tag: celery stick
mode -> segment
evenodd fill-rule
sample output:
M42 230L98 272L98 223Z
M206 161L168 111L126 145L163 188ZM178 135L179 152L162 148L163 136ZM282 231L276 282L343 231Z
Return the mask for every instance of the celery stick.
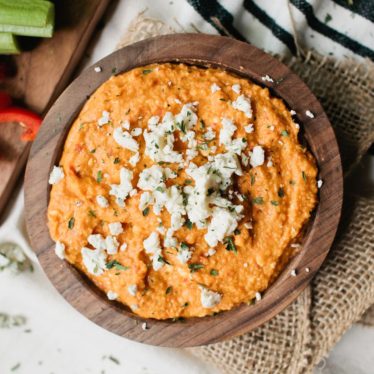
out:
M19 0L15 1L11 0L0 0L0 32L5 32L20 35L42 37L51 37L53 33L54 23L54 4L43 0Z
M18 54L20 51L17 41L13 34L9 33L4 33L0 32L0 54Z

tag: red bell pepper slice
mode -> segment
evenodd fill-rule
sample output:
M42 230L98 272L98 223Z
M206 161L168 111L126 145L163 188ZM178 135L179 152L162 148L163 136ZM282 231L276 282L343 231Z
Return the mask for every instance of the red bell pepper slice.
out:
M34 140L41 124L42 120L40 116L29 110L12 106L0 109L0 122L17 122L24 126L25 130L21 136L21 139L25 141L30 141Z
M10 96L6 92L0 91L0 109L2 109L8 107L12 104L12 100Z

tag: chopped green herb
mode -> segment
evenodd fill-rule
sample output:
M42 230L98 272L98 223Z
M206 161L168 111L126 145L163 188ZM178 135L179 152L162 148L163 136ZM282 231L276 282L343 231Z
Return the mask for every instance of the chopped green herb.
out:
M124 266L119 262L116 260L112 260L107 263L106 264L106 268L109 269L116 268L114 269L121 270L127 270L131 268L127 266Z
M200 144L199 144L197 148L204 151L207 151L209 148L207 143L202 143Z
M192 180L188 179L187 178L184 182L184 184L188 185L192 183Z
M264 202L263 197L256 197L252 199L252 203L255 204L262 205Z
M102 172L100 169L97 173L97 178L96 179L99 184L102 180Z
M189 245L187 243L183 242L181 244L181 248L185 250L188 250L189 249Z
M125 114L128 115L130 113L131 109L130 107Z
M117 68L116 67L112 68L112 72L111 70L112 74L116 74L117 70Z
M240 235L240 233L241 233L239 229L235 229L234 234L236 235Z
M191 272L192 273L196 272L201 269L204 268L204 265L200 263L190 263L188 266Z
M73 229L75 222L75 218L73 217L71 217L68 222L68 227L69 229Z
M202 130L205 129L206 126L205 125L204 119L203 121L201 118L200 123L200 127Z
M179 128L181 132L183 132L185 135L186 131L186 130L184 122L183 121L179 123L178 121L176 124L177 128Z
M113 362L118 365L120 365L120 361L116 358L110 355L108 358Z
M117 210L115 208L113 214L115 215L113 216L118 216L119 214Z
M218 99L221 101L226 101L226 99L222 98Z
M159 186L156 188L156 191L160 192L164 192L165 190L163 187Z
M277 206L279 205L279 202L274 200L272 200L271 203L272 205Z
M251 185L254 185L255 181L255 176L252 174L250 174Z
M142 211L143 216L147 216L149 213L150 209L151 208L147 207Z
M146 75L154 71L151 69L145 69L142 71L143 75Z
M209 188L207 192L207 195L210 196L214 193L215 189L214 191L214 188Z
M223 241L226 246L226 250L229 251L233 251L236 255L237 253L237 249L235 245L232 237L226 237Z
M113 162L114 164L118 164L120 161L121 160L117 157L116 157Z
M325 20L324 21L326 24L332 20L332 17L328 12L325 17Z
M303 170L302 173L302 177L304 181L307 181L307 177L305 172Z
M188 219L186 220L184 225L189 229L191 230L193 226L193 223Z
M165 292L165 294L167 294L171 293L172 289L172 286L171 286L167 287L167 288Z
M278 195L281 199L282 198L286 195L285 194L283 187L280 187L278 190Z
M289 182L290 185L294 185L297 183L295 181L291 180Z
M89 210L88 215L91 217L96 217L96 214L94 210Z
M90 149L90 153L92 153L92 154L96 152L96 149L92 149L91 151Z
M16 365L11 368L12 373L13 372L19 369L21 365L22 364L18 363Z
M219 274L218 270L214 269L211 269L210 274L210 275L214 276L218 276Z
M281 133L282 136L287 137L289 136L289 132L288 134L287 130L282 130Z
M171 265L164 257L160 255L158 258L158 262L160 262L166 264Z
M189 306L189 302L185 302L182 307L184 308Z

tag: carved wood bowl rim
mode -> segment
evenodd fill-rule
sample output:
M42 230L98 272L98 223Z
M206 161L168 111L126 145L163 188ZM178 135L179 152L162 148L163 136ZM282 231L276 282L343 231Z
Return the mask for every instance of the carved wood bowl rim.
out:
M198 34L175 34L151 38L131 45L116 51L85 70L67 87L46 115L38 136L32 147L25 175L25 212L27 229L33 249L50 281L67 301L90 320L113 333L136 341L159 346L180 347L195 346L213 343L228 339L256 328L273 317L294 301L314 276L328 253L336 232L340 217L343 193L342 170L339 151L333 129L319 102L297 75L291 72L289 68L271 56L251 45L227 37ZM139 66L164 62L182 62L195 65L220 67L238 75L244 76L261 85L269 88L273 94L283 99L289 107L295 110L304 130L304 137L318 164L320 177L325 182L319 192L319 203L307 227L300 252L294 257L278 278L264 294L262 300L252 305L241 305L231 310L208 317L188 319L184 322L160 321L152 319L142 319L117 302L109 302L105 295L71 265L58 259L53 250L54 245L47 228L47 211L50 189L48 182L49 173L60 157L65 139L73 121L89 96L114 73L118 74ZM274 82L264 81L260 78L266 75L271 76ZM99 74L94 71L94 66L100 66L102 70ZM304 113L309 110L315 115L311 118ZM297 269L297 276L291 276L291 269ZM140 326L143 322L147 323L147 331Z

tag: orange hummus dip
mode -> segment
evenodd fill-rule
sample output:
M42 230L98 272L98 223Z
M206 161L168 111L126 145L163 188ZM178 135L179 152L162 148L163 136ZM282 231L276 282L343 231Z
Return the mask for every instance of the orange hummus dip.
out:
M110 78L89 98L70 129L59 164L52 169L49 182L52 186L48 211L49 231L56 244L56 254L80 270L112 300L125 304L138 316L160 319L211 315L260 298L291 257L302 230L317 202L317 169L313 157L298 141L299 127L281 99L272 97L267 89L219 69L165 63L138 68Z

